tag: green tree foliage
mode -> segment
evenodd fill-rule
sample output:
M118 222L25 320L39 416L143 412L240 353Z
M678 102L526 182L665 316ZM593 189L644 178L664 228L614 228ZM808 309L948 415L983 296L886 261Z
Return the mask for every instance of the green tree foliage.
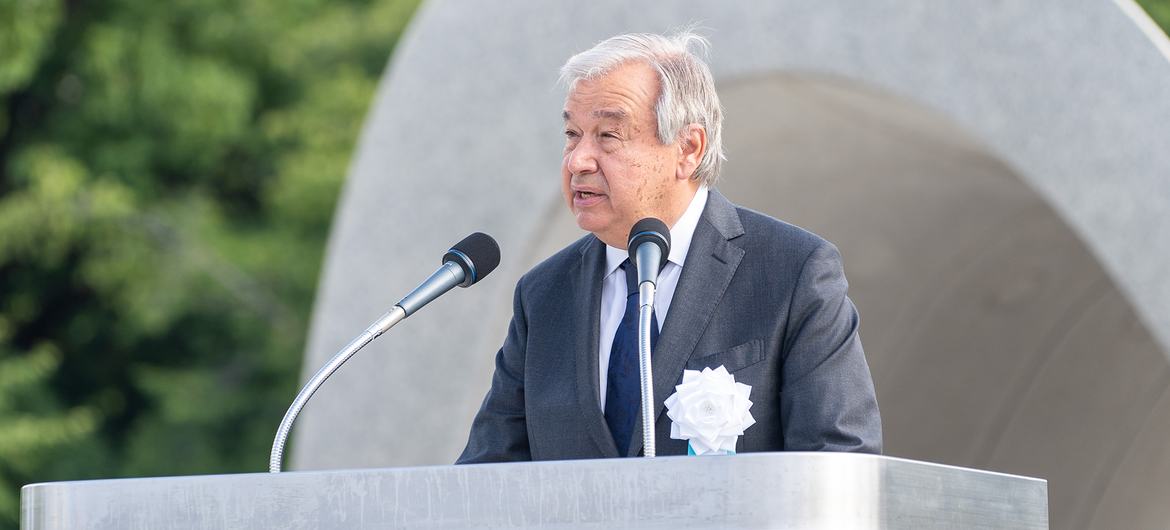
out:
M60 353L47 344L40 344L25 355L11 355L11 351L0 354L0 461L5 462L6 473L0 475L0 489L14 494L21 484L11 481L16 477L35 474L52 465L46 458L56 450L66 448L94 432L97 415L90 407L78 407L65 411L58 403L46 381L59 365L61 358ZM0 495L0 513L4 514L6 524L11 525L19 509L16 494Z
M1170 0L1138 0L1138 3L1164 31L1170 33Z
M108 0L104 1L0 0L0 527L16 526L18 486L33 481L263 470L277 422L295 391L308 316L332 211L366 110L391 51L418 0Z

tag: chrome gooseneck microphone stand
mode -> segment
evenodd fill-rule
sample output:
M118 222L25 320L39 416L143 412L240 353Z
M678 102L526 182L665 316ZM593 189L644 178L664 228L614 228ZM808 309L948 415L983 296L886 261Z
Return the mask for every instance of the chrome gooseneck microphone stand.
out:
M642 420L644 456L648 458L656 457L656 446L654 432L654 400L651 336L651 331L656 286L654 282L645 281L639 285L639 305L638 338L639 362L642 402Z
M281 471L284 447L295 420L307 402L321 385L359 350L384 333L407 316L406 312L401 306L395 306L378 320L331 358L306 384L298 394L284 416L277 431L270 454L269 473L277 473Z
M443 263L438 270L337 353L308 381L298 394L282 419L274 439L269 462L269 472L278 474L281 470L284 448L295 420L308 401L321 385L347 361L365 346L411 314L456 286L467 287L477 282L495 269L500 260L499 248L495 240L486 234L476 232L465 238L451 248L443 257Z

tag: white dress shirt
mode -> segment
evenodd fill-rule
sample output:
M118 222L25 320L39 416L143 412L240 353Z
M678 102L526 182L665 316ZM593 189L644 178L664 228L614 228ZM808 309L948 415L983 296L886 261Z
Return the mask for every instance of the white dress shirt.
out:
M604 412L607 389L608 368L613 340L625 312L628 295L625 274L620 269L620 264L628 258L628 251L606 245L606 274L603 281L600 315L599 358L600 407ZM658 276L654 308L656 319L661 330L671 303L693 235L706 203L709 190L704 186L700 186L685 212L670 230L671 244L667 263Z

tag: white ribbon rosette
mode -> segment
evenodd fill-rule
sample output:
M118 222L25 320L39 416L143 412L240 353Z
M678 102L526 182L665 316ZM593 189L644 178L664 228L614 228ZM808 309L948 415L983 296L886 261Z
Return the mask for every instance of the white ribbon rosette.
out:
M752 403L748 398L751 390L751 386L735 382L734 378L722 365L715 369L705 368L701 371L684 370L682 384L676 386L676 392L665 400L668 417L672 420L671 439L688 440L692 452L697 455L712 454L734 454L737 438L756 422L749 411Z

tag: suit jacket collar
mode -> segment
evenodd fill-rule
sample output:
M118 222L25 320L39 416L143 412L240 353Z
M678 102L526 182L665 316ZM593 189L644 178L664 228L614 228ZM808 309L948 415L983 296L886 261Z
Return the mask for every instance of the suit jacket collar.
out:
M715 189L711 189L708 197L707 206L701 218L701 223L706 220L726 241L734 239L744 234L744 230L735 205L731 203L728 199ZM694 243L691 250L695 248Z
M580 419L601 457L616 459L619 455L600 406L598 377L599 367L598 353L599 349L601 287L606 271L606 245L592 234L584 238L580 248L581 257L577 269L570 277L575 284L567 292L577 294L581 303L572 304L576 309L565 332L575 337L573 345L578 406L581 412Z

